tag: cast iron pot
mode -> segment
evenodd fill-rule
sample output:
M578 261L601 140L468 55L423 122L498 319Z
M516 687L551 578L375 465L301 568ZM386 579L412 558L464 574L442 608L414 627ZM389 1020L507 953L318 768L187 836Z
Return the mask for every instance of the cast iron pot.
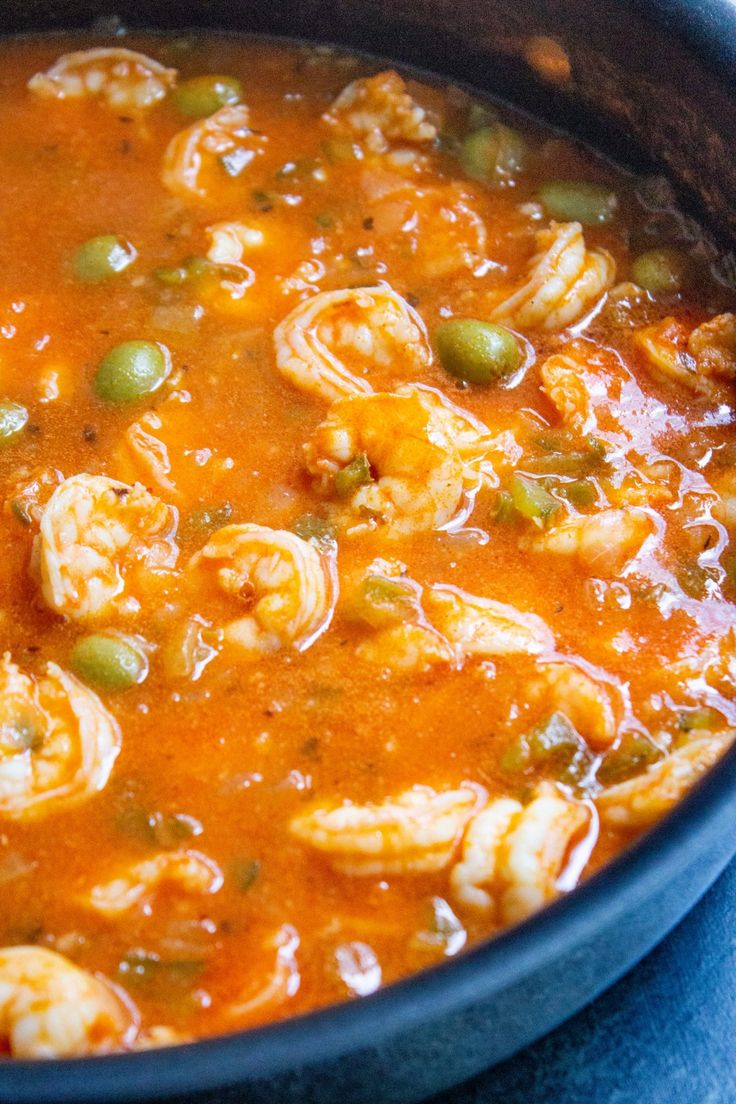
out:
M736 750L732 751L663 823L631 850L570 895L512 931L456 959L364 999L265 1028L170 1049L102 1058L0 1065L0 1104L75 1104L164 1099L219 1104L244 1100L267 1104L375 1104L418 1101L508 1057L573 1014L636 963L693 906L736 850ZM124 25L160 28L211 27L337 42L418 65L500 95L587 138L631 163L654 163L665 170L728 248L736 237L736 7L724 0L334 0L4 0L0 17L2 33L88 26L101 15L120 16ZM555 39L557 64L540 65L539 37Z

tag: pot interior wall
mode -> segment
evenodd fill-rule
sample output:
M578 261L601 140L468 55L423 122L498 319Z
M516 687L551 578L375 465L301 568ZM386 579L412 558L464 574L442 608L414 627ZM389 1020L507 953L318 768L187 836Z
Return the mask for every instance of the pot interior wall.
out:
M498 95L582 137L626 164L657 164L675 181L688 204L730 245L736 241L736 103L726 80L736 61L736 42L731 34L719 34L719 23L729 20L727 0L653 0L645 5L629 0L613 4L604 0L429 0L59 0L3 0L0 33L87 27L117 17L123 26L162 28L212 27L335 42L430 69ZM736 261L729 257L726 267L736 271Z

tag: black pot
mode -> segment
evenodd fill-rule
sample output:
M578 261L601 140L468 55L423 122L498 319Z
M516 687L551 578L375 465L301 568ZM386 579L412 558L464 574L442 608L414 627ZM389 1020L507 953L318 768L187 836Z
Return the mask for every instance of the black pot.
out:
M577 1011L639 960L692 907L736 850L736 748L661 825L628 852L571 894L512 931L456 959L364 999L265 1028L166 1050L100 1058L0 1065L0 1104L83 1104L175 1098L222 1104L232 1101L374 1104L417 1101L506 1058ZM3 0L2 32L90 26L101 14L118 15L125 25L179 29L194 25L332 41L386 55L489 90L574 131L629 162L654 163L665 170L728 248L736 238L736 10L729 0L397 0L276 0L265 3L217 0ZM534 36L553 37L564 53L547 78L535 69Z

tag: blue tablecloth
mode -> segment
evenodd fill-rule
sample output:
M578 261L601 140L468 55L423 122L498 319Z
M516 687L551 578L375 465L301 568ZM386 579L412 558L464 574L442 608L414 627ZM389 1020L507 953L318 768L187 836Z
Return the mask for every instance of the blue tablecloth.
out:
M665 941L620 982L572 1020L513 1059L457 1089L434 1099L433 1104L736 1104L736 859L695 909Z

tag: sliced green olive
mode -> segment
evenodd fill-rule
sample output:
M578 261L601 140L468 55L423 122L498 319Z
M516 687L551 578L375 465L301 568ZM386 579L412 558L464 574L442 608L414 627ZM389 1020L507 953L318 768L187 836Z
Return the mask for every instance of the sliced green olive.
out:
M145 656L129 641L111 635L93 634L78 640L71 653L70 662L73 672L86 683L107 690L125 690L142 681L147 673L147 664Z
M223 106L240 102L242 95L241 83L235 78L223 75L202 75L183 82L172 93L173 102L181 113L190 117L201 118L213 114Z
M20 434L27 425L29 417L27 409L21 404L10 401L0 401L0 445L12 443Z
M95 378L95 389L99 397L109 402L117 404L132 402L158 389L168 375L168 359L163 346L147 341L135 340L121 343L109 351L100 363Z
M682 287L687 273L687 262L682 253L672 248L658 248L640 254L633 262L631 272L632 280L645 290L654 294L678 292Z
M462 142L459 158L463 169L470 177L488 185L492 185L514 177L524 169L527 153L525 142L519 133L499 122L495 122L471 132Z
M98 283L112 277L128 268L134 261L137 255L133 246L114 235L100 235L87 240L77 248L72 259L72 271L77 278L88 283Z
M560 508L560 502L539 482L516 473L512 476L509 486L509 490L514 508L522 517L535 521L544 521Z
M495 324L472 319L454 319L440 325L435 333L439 356L443 367L448 373L467 382L485 384L501 379L513 373L522 362L522 351L516 337L508 329Z
M559 180L547 183L540 188L538 194L547 212L552 218L564 221L576 221L588 226L607 224L613 219L617 206L617 196L606 186L585 182Z
M372 481L372 475L367 455L363 453L357 456L334 476L334 486L336 494L341 497L349 497L361 486Z

